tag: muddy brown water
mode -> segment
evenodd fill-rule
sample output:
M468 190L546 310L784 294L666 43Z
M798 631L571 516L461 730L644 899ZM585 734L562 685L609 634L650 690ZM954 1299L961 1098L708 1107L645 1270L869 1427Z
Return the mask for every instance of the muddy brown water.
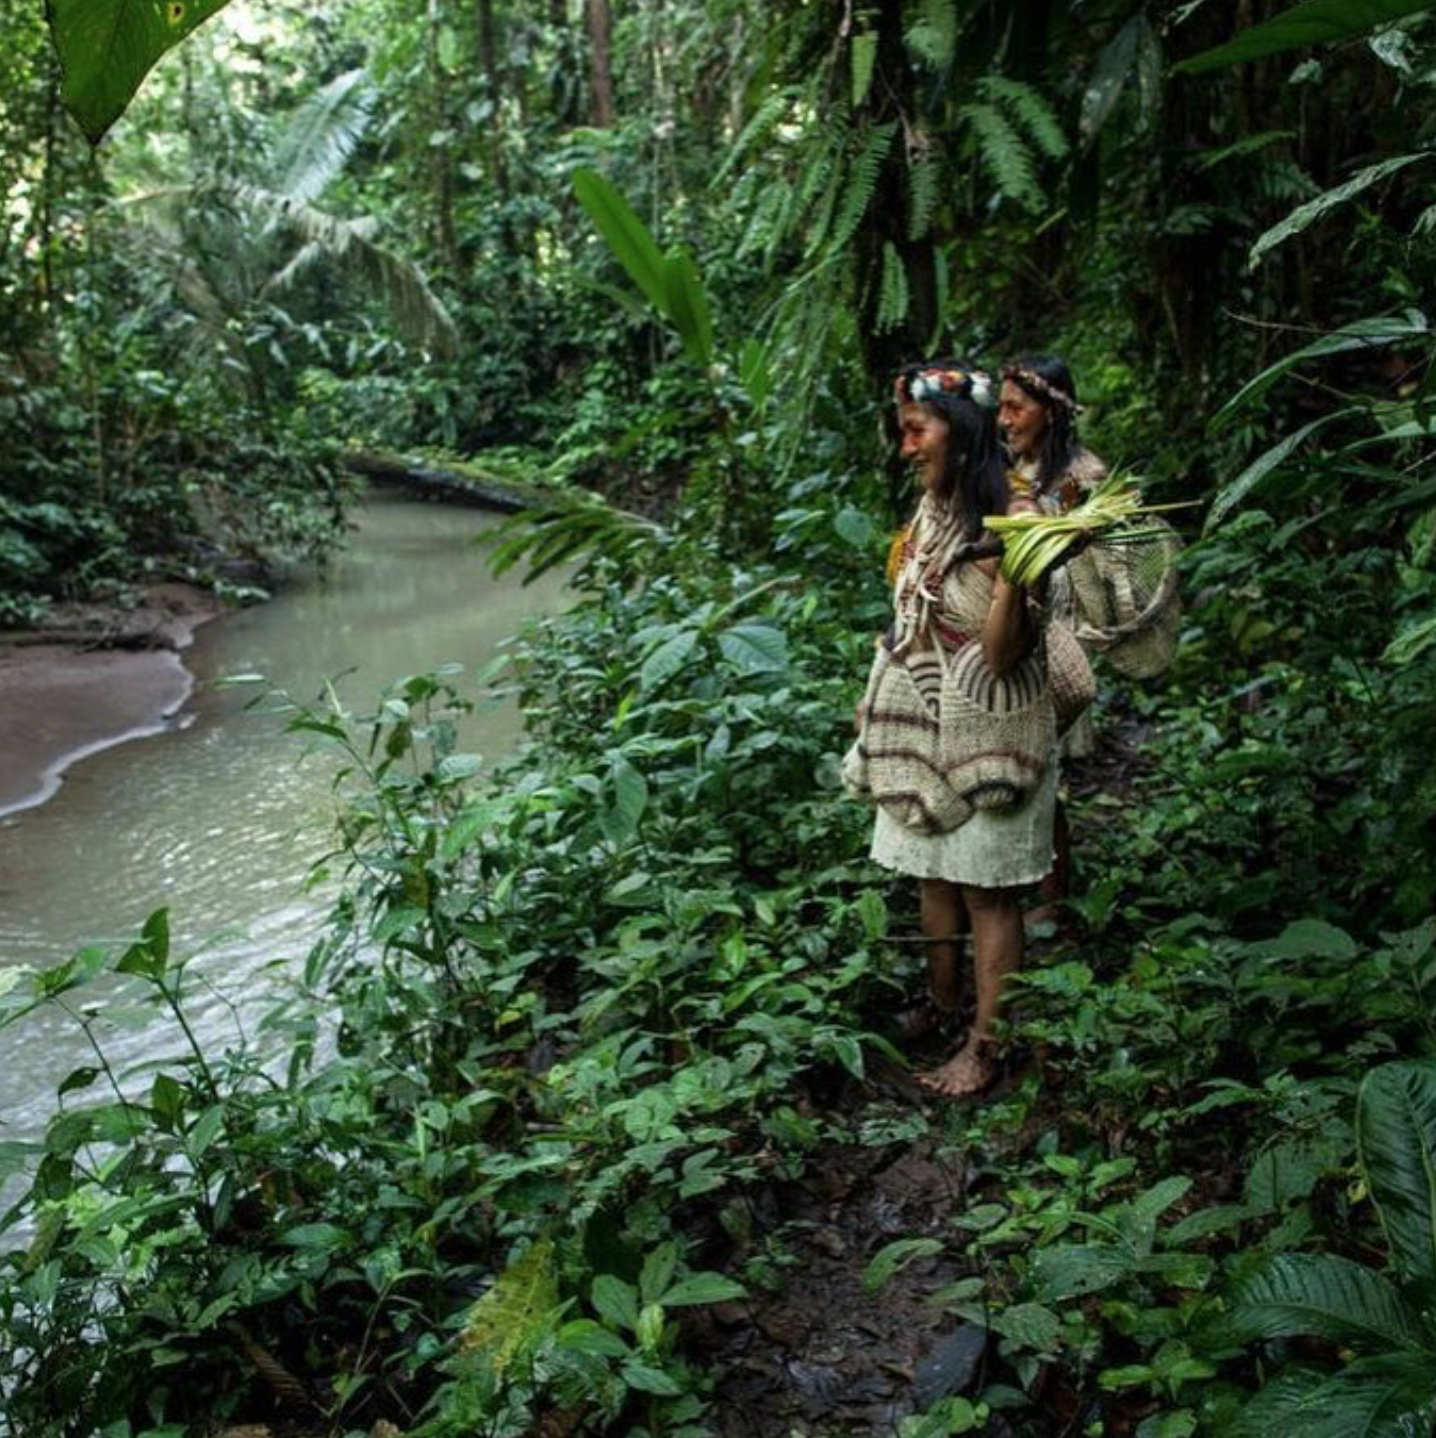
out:
M200 630L184 660L197 677L194 693L167 732L95 754L69 769L58 792L47 803L0 820L0 970L13 965L52 966L86 944L132 939L152 909L169 907L176 948L205 950L191 968L200 1040L222 1046L235 1036L233 1003L250 1004L268 983L266 965L298 963L317 935L333 889L305 889L305 877L329 844L335 760L305 753L275 717L245 711L256 690L218 687L223 676L256 672L301 699L315 699L330 678L351 710L369 713L380 690L394 678L456 661L470 674L485 664L528 617L564 603L558 577L524 588L514 574L495 580L472 539L499 521L479 512L380 495L360 506L356 535L328 574L295 584L269 603L224 617ZM0 1033L0 1140L35 1137L54 1108L56 1086L72 1069L93 1061L85 1036L62 1014L49 1010ZM112 1063L140 1084L148 1067L176 1052L170 1030L118 1006L97 1028ZM517 742L521 720L510 703L468 717L459 747L491 759Z

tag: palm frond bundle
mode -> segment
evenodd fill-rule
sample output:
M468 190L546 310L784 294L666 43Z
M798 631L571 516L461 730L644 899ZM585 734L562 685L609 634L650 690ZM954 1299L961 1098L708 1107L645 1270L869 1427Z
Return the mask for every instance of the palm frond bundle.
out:
M1146 516L1181 505L1145 505L1138 489L1130 477L1114 473L1098 487L1083 502L1064 514L1023 514L985 517L984 526L1005 541L1000 570L1011 582L1029 586L1038 582L1081 537L1100 538L1102 542L1126 542L1147 536L1139 522Z

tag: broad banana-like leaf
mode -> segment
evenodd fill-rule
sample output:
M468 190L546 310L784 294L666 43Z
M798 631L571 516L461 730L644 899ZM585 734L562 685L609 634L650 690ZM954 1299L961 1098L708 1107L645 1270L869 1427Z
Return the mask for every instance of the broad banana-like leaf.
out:
M1397 1265L1409 1279L1436 1282L1436 1063L1400 1062L1384 1065L1366 1078L1358 1094L1355 1130L1359 1157Z
M574 192L616 258L653 306L666 316L668 301L665 260L651 233L615 186L596 170L580 169L573 174Z
M1428 1438L1436 1397L1430 1357L1404 1354L1359 1359L1323 1381L1307 1372L1282 1375L1259 1394L1240 1421L1234 1438L1327 1438Z
M1176 68L1183 71L1201 71L1250 61L1303 47L1348 39L1400 18L1433 8L1430 0L1306 0L1262 23L1239 32L1232 40L1183 61Z
M1272 249L1303 231L1329 211L1415 162L1430 157L1436 152L1422 151L1391 158L1366 168L1342 184L1326 191L1299 206L1258 238L1251 249L1248 260L1249 267L1254 269Z
M144 78L159 58L227 4L227 0L47 0L47 17L62 71L62 96L65 107L95 145L125 109Z
M689 359L706 368L713 362L713 331L710 307L691 253L681 248L669 253L664 262L665 311L679 335Z
M1280 1337L1311 1335L1382 1351L1395 1349L1423 1352L1436 1364L1421 1316L1390 1281L1372 1269L1338 1256L1288 1253L1278 1255L1233 1290L1227 1315L1220 1326L1223 1337L1239 1342Z
M1406 340L1430 335L1429 323L1422 312L1413 308L1396 315L1374 316L1351 322L1290 353L1248 381L1213 417L1213 425L1220 426L1243 408L1262 396L1285 374L1309 360L1364 348L1376 348Z

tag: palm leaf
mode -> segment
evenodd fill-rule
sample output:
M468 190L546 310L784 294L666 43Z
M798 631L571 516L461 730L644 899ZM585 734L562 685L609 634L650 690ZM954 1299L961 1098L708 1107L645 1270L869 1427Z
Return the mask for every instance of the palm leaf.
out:
M291 259L265 282L261 293L275 295L294 285L305 272L321 264L353 266L384 303L400 335L410 344L447 357L457 352L457 330L444 304L433 292L421 267L377 241L378 223L372 217L340 218L281 194L248 185L241 192L249 204L269 217L267 223L290 230L301 242Z
M374 94L367 72L361 68L337 76L304 101L285 122L266 168L272 176L272 189L300 203L315 201L341 172L366 131L373 112Z
M1288 372L1309 360L1365 348L1377 348L1421 336L1429 336L1430 330L1425 314L1415 309L1408 309L1399 315L1370 317L1350 322L1285 356L1249 380L1213 417L1213 426L1221 426L1240 410L1260 397Z
M1228 513L1240 503L1289 458L1308 437L1335 420L1349 416L1358 411L1349 408L1327 414L1307 423L1258 456L1238 477L1218 493L1209 512L1206 528L1209 532L1219 525Z

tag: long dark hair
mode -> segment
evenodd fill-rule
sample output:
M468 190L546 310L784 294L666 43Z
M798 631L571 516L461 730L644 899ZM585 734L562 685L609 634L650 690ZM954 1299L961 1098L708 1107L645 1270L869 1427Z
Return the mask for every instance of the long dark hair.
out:
M980 374L968 361L953 357L939 357L905 365L895 379L895 396L899 403L915 402L946 423L949 431L944 472L934 495L957 512L968 536L975 538L982 532L984 515L1005 513L1009 500L1006 466L992 408L974 398L974 392L987 393L991 385L984 374L975 385L974 378ZM952 388L936 388L917 397L912 394L912 383L929 371L957 377Z
M1030 355L1022 357L1004 368L1001 378L1014 384L1028 396L1042 405L1047 415L1046 431L1039 451L1036 481L1038 489L1046 489L1059 481L1077 455L1080 448L1076 422L1078 399L1075 383L1068 365L1058 356Z

